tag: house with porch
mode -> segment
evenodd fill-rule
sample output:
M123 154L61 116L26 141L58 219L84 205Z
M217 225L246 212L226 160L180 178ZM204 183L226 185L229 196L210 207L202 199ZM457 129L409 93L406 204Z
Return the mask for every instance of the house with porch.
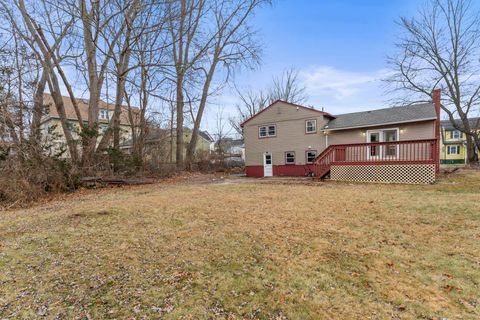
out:
M455 127L450 120L443 120L441 123L441 135L440 158L440 163L444 165L462 165L466 164L467 155L466 142L466 135L457 129ZM470 127L478 133L480 132L480 117L469 119ZM461 122L458 118L455 122L458 122L457 127L462 127ZM476 150L477 154L480 150Z
M319 178L329 177L333 180L376 182L434 183L439 164L440 114L440 91L435 89L432 93L433 102L337 115L307 107L281 101L277 101L242 123L245 143L245 165L246 175L254 177L283 176L315 176Z

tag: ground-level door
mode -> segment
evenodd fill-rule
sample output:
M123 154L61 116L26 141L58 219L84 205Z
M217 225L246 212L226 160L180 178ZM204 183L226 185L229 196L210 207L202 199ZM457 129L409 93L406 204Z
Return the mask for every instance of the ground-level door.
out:
M264 177L269 177L273 176L273 163L272 154L269 152L265 152L263 156L264 170Z

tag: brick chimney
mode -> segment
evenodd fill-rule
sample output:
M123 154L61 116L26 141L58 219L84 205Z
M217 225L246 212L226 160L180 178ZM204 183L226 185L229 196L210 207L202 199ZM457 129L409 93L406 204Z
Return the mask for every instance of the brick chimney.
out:
M440 124L441 102L441 90L439 89L434 89L431 94L436 114L435 129L435 134L436 144L435 148L436 158L435 156L436 169L437 173L439 172L440 144Z

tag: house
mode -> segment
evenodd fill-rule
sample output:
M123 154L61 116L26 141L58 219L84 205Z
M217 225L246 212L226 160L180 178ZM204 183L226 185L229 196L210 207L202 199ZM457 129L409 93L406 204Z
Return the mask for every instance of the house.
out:
M243 139L237 139L229 137L225 137L216 141L216 151L225 165L229 167L243 167L245 163L244 161L245 157L245 152L244 143Z
M244 143L243 139L237 139L229 137L228 137L220 139L215 142L216 147L215 148L217 152L219 152L223 153L228 156L232 156L239 157L243 159L244 159L244 151L245 153Z
M53 100L53 97L49 94L43 94L44 108L44 115L42 116L40 129L44 138L50 139L56 145L58 150L66 147L66 141L61 124L59 115ZM62 97L66 114L68 127L72 134L73 139L80 140L80 125L72 103L70 97ZM113 116L115 105L100 100L98 121L99 125L100 137L108 128L108 123ZM121 142L131 139L132 126L130 121L128 107L122 106L120 117L120 138ZM89 111L88 100L82 99L77 99L79 110L83 121L87 122L89 118ZM131 108L134 123L138 123L139 112L139 108ZM99 137L97 143L101 142Z
M332 180L374 181L395 182L428 183L435 181L435 173L438 169L439 150L438 143L440 132L439 124L440 104L440 91L436 89L433 93L433 102L410 106L394 107L362 112L335 115L309 107L302 106L282 101L275 102L242 123L245 142L245 165L246 175L256 177L279 176L295 176L314 175L320 178L330 175Z
M441 121L441 135L440 158L440 164L465 164L467 159L466 144L466 135L454 127L450 120ZM470 127L480 133L480 118L470 118ZM460 120L454 120L458 122L458 126L461 126Z
M145 154L148 161L152 161L156 163L171 163L175 162L176 156L176 132L175 128L171 129L149 127L145 140ZM197 154L210 154L214 149L214 140L207 131L199 131L196 148ZM184 152L184 156L186 156L186 150L192 136L192 131L190 128L184 127L184 139L185 145ZM125 153L132 153L133 146L131 138L128 140L123 142L120 147Z

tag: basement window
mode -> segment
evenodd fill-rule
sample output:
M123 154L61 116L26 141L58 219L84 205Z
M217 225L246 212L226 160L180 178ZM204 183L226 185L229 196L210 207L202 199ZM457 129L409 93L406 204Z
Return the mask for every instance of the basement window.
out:
M313 163L316 157L317 152L315 151L317 150L309 150L307 151L306 152L306 163L309 164Z
M287 151L289 152L285 152L285 164L295 164L295 152L291 151Z

